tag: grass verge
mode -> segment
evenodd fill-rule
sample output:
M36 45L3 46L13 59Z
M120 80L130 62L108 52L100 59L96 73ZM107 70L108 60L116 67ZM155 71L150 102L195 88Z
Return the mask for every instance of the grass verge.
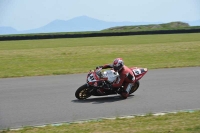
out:
M18 130L6 130L1 132L4 133L123 133L170 133L199 133L200 131L200 111L195 111L191 113L190 112L186 112L170 113L165 115L155 116L151 114L144 116L136 116L133 118L117 118L113 120L103 119L97 121L93 121L81 123L68 123L58 126L46 125L48 126L42 127L26 127L22 129Z
M89 72L87 71L96 67L96 66L112 62L114 58L119 57L123 58L127 66L133 66L146 67L150 69L161 68L179 67L196 66L200 66L200 33L196 33L194 34L180 34L158 35L127 36L113 37L105 37L83 38L60 39L38 40L12 41L2 41L0 44L0 78L29 76L50 75L80 73Z

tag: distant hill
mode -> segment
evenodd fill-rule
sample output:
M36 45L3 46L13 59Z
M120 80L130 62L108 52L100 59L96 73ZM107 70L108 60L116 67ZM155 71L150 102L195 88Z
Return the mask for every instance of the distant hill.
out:
M19 32L17 30L11 27L0 27L0 34L17 34Z
M98 31L110 28L110 27L123 26L129 26L144 25L148 25L153 23L151 22L113 22L109 22L100 20L85 16L81 16L68 20L55 20L51 22L46 25L39 28L28 30L22 31L18 31L15 29L11 27L0 27L0 34L17 34L36 33L44 33L61 32L71 32L94 31ZM200 20L198 21L189 22L189 25L191 22L192 26L194 25L199 25L200 27ZM155 22L152 24L161 24L161 22Z
M88 31L98 31L107 28L115 26L133 25L138 25L138 24L142 25L144 24L148 24L148 22L136 22L138 23L130 22L108 22L92 18L85 16L80 16L66 21L64 20L57 20L53 21L46 25L37 29L28 30L26 31L22 31L25 33L40 33L57 32L71 32Z
M188 28L192 27L187 23L181 22L169 22L171 23L157 24L144 25L132 26L122 26L112 27L107 29L101 30L104 31L115 31L113 32L117 31L115 32L119 31L123 31L121 32L126 31L126 32L129 31L140 31L155 30L168 30L179 29L184 28Z

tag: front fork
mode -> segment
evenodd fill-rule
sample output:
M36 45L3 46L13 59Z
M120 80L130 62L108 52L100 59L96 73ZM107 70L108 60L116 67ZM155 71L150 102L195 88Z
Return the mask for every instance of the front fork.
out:
M92 94L93 88L92 86L87 83L86 82L87 88L87 93Z

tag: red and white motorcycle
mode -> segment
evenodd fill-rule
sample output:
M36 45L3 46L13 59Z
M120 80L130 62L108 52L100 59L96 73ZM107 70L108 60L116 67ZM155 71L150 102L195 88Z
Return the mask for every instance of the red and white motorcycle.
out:
M88 75L87 73L86 83L78 88L75 93L75 97L80 100L83 100L88 98L91 96L103 96L107 95L120 94L123 90L123 86L122 86L119 88L112 89L108 89L108 86L117 81L119 77L119 74L113 70L107 70L103 71L102 68L100 68L98 69L89 71ZM142 68L132 67L131 69L133 72L135 76L135 80L136 80L134 85L129 92L129 94L131 94L136 91L139 87L140 83L139 81L147 72L148 71L147 68ZM102 89L104 93L103 94L103 95L98 92L98 89Z

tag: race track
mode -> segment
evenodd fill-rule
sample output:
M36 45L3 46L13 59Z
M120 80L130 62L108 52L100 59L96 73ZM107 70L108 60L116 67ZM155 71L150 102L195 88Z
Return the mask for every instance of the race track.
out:
M13 78L0 79L0 129L12 128L16 128L24 126L31 126L63 122L67 122L97 118L108 117L115 117L119 116L152 113L174 111L192 109L200 109L200 67L189 67L187 68L179 68L163 69L149 70L140 82L140 88L126 100L121 99L118 95L99 97L90 97L89 99L82 101L77 100L74 95L75 92L78 87L85 83L86 74L76 74L56 76L43 76L35 77Z

